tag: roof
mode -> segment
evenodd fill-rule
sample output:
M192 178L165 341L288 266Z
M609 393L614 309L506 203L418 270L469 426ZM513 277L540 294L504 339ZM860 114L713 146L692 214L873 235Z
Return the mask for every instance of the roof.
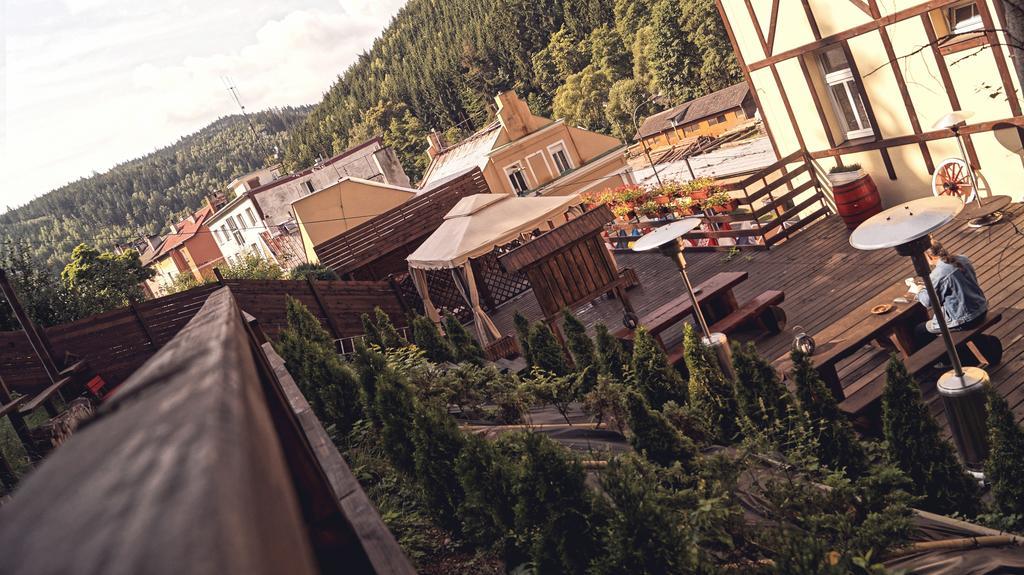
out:
M718 179L755 172L772 164L777 160L770 141L766 136L724 146L713 151L699 155L689 156L688 163L686 158L673 160L658 164L657 169L661 180L689 181L691 167L695 178L708 177ZM644 166L634 170L634 176L640 185L654 182L653 172L649 167Z
M492 150L501 130L501 125L499 121L495 120L469 137L454 145L445 149L433 158L420 184L420 188L426 189L435 186L439 181L455 175L464 173L474 167L484 169L488 160L488 153Z
M407 259L410 267L424 269L444 269L460 267L468 260L489 253L496 247L506 244L524 233L529 233L545 222L563 215L570 206L581 203L578 195L539 197L519 197L509 194L478 194L462 198L446 215L443 222Z
M740 83L684 103L646 118L642 124L635 139L644 138L671 129L674 125L684 125L717 115L741 106L749 93L749 86L745 83Z
M176 227L177 232L166 236L160 246L152 255L149 259L143 261L144 265L156 260L160 259L166 255L171 251L179 247L197 234L209 218L213 213L212 207L208 204L194 213L191 218L187 218L178 223Z

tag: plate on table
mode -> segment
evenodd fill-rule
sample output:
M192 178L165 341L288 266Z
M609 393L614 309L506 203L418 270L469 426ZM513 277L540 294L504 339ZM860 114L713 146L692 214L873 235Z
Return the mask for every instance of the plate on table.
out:
M895 307L891 304L886 303L877 305L871 308L870 312L875 315L880 315L888 313Z

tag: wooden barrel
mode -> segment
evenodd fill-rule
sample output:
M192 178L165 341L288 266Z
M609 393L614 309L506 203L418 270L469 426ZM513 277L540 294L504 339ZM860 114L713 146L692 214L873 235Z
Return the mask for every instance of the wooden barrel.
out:
M881 200L877 188L869 174L848 184L838 185L833 187L834 200L838 213L843 219L848 229L853 230L862 222L881 211Z

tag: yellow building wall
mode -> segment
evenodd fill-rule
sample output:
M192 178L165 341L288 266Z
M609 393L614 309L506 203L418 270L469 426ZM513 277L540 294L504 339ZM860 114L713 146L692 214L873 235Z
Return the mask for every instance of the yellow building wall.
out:
M376 216L401 204L415 196L415 192L386 185L358 180L347 179L296 201L292 203L292 210L299 228L308 261L318 263L314 247Z
M937 65L931 49L919 50L929 42L920 15L886 26L922 132L930 132L938 119L953 109L937 70ZM1006 60L1015 92L1011 97L1020 99L1020 85L1005 47L987 47L944 55L961 109L975 112L968 125L1013 117L995 62L995 54ZM849 38L848 44L883 139L914 135L913 127L879 31L874 30ZM843 164L859 163L872 175L886 206L931 194L932 181L918 143L887 147L896 179L890 179L879 150L842 154ZM983 193L1006 194L1018 201L1023 199L1024 160L1021 153L1021 142L1014 128L971 135L981 165L978 175ZM795 57L776 63L776 69L809 153L830 150L825 133L811 96L811 90ZM782 92L768 67L750 72L750 81L761 102L761 113L782 156L801 148L782 99ZM823 38L871 21L870 17L850 2L833 0L808 0ZM766 58L744 0L722 0L722 7L733 30L738 50L748 66ZM803 46L814 41L800 0L781 0L776 33L775 53ZM930 140L926 145L936 166L945 158L961 156L954 138ZM895 0L877 3L883 16L924 4L919 0ZM766 38L772 1L753 2ZM831 127L838 126L830 101L819 84L819 97ZM812 55L807 59L813 84L821 73ZM833 157L815 162L826 171L837 162ZM997 17L993 5L987 0L993 18ZM945 30L935 30L941 38Z
M703 136L716 137L749 120L740 109L735 109L723 113L726 121L711 125L708 120L693 122L649 136L643 139L644 143L652 150L667 148L679 143L682 139Z

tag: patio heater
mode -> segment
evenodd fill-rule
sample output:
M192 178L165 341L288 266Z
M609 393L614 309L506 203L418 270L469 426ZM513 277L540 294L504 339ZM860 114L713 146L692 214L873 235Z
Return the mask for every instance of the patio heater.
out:
M940 330L952 368L939 378L937 385L957 448L965 465L976 468L982 464L987 453L984 387L989 381L989 375L981 368L962 366L943 313L940 301L930 278L930 270L925 254L931 243L930 233L953 220L964 207L961 199L950 196L937 196L914 200L890 208L861 223L851 235L850 242L853 247L863 250L895 248L899 255L911 257L915 271L921 278L927 291L935 320Z
M963 162L966 167L974 192L974 201L964 207L961 213L957 215L956 219L968 222L968 226L976 228L992 225L1001 220L1003 216L1002 210L1008 206L1012 200L1008 195L994 195L983 201L974 170L967 155L960 129L974 113L970 111L955 111L945 115L934 124L933 129L949 129L953 134L957 142Z
M659 228L637 240L632 249L636 252L645 252L658 248L662 254L673 259L677 266L692 303L693 313L703 337L703 342L714 349L723 374L730 378L735 379L732 363L731 349L727 337L722 333L712 333L697 299L695 290L687 274L687 265L684 255L684 241L683 236L700 226L701 222L700 218L687 218Z

